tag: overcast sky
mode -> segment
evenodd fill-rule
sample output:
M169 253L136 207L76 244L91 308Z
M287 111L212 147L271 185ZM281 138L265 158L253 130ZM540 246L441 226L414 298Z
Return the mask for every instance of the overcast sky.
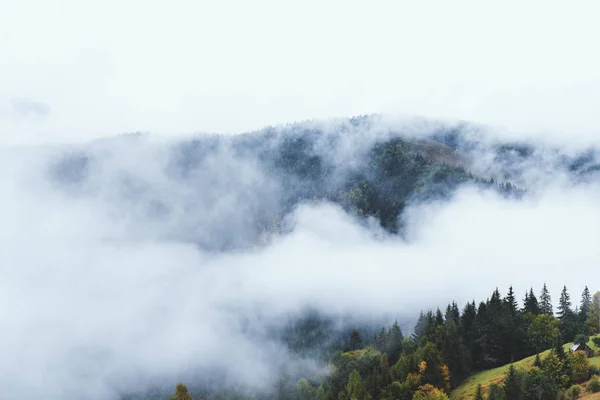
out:
M0 144L78 141L138 130L167 135L204 131L235 132L310 118L323 118L376 112L471 120L534 133L552 131L589 138L600 132L600 55L597 50L600 26L597 22L600 5L594 1L564 2L542 1L486 3L475 1L299 1L105 0L101 1L61 0L0 0Z

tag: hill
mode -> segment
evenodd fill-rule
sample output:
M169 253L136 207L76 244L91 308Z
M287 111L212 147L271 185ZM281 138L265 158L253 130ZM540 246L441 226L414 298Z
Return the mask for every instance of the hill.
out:
M508 371L510 364L480 372L468 378L459 386L452 391L450 396L451 400L467 400L474 399L478 385L481 385L484 390L488 388L491 383L500 384L503 382L505 375ZM530 356L512 364L518 368L529 367L534 364L535 356ZM591 364L600 367L600 355L589 359ZM539 354L542 359L550 353L549 349ZM567 351L573 343L564 344L563 348ZM594 399L599 394L594 394L584 398ZM593 348L593 344L591 341L587 344Z

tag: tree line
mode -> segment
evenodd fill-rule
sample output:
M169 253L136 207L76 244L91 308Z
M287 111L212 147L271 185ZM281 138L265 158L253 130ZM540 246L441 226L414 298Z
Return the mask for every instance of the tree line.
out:
M538 354L530 368L523 370L511 366L502 385L492 385L488 388L479 388L476 399L507 400L553 400L567 395L565 390L590 378L598 369L591 368L585 354L566 352L563 345L568 342L586 343L595 335L600 334L600 291L593 296L586 285L575 307L567 288L563 286L556 311L549 291L545 283L537 296L531 288L526 292L520 303L511 286L503 297L497 288L485 301L467 303L461 310L456 302L449 303L446 308L421 312L412 334L405 335L397 322L388 327L384 327L373 337L364 337L356 330L352 331L346 341L328 360L327 371L289 385L284 382L262 398L272 399L323 400L447 400L451 391L473 373L508 364ZM546 349L553 349L547 356L539 356ZM600 348L600 335L593 340Z

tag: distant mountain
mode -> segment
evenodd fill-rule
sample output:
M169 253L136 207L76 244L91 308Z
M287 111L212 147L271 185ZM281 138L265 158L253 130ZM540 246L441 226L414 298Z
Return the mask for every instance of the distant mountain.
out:
M580 179L587 179L600 170L596 151L590 150L574 156L562 155L558 149L539 148L532 144L495 142L485 134L485 129L464 123L449 125L427 120L394 128L375 115L331 122L306 122L232 136L198 135L174 142L153 143L144 135L119 137L57 152L48 170L49 177L58 189L71 196L101 199L113 215L118 215L128 228L141 238L150 237L193 242L208 250L223 251L257 245L272 233L285 231L285 217L301 203L320 201L334 202L361 220L372 217L389 233L402 232L401 215L409 204L449 198L460 185L470 184L517 198L526 194L530 164ZM142 221L146 228L143 233L134 231Z

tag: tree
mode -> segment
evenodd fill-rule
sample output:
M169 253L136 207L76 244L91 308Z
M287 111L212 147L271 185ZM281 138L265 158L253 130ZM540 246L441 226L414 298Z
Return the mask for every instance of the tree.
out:
M327 394L323 386L321 384L317 390L315 400L326 400L328 399Z
M416 391L413 396L413 400L450 400L446 394L430 384L425 384Z
M600 348L600 336L596 336L591 339L593 343L595 348L598 349Z
M386 337L386 343L384 351L388 354L390 359L393 364L398 360L402 349L403 335L400 327L397 321L395 321Z
M575 336L574 340L574 344L580 345L584 345L585 346L589 340L590 339L588 335L584 334L579 334Z
M593 296L587 318L588 332L590 335L594 335L600 333L600 292L598 292Z
M360 335L356 330L352 330L347 346L346 350L348 351L352 351L360 349L364 346L363 345L362 339Z
M524 303L523 312L525 313L529 313L535 315L539 314L540 312L540 307L537 299L534 293L532 288L531 287L529 293L526 292Z
M521 375L514 366L511 364L507 373L506 373L503 386L505 394L505 399L516 400L521 400L522 396L522 379Z
M422 312L421 312L414 329L413 338L418 344L421 341L426 338L430 330L431 322L429 316L430 312L427 316Z
M504 400L504 392L502 389L499 385L495 383L491 383L489 386L488 391L488 395L487 400Z
M568 293L566 286L563 286L563 287L559 301L558 311L557 314L559 319L563 318L571 312L572 312L571 307L572 305L570 300L570 296Z
M569 355L569 363L571 370L571 376L572 380L576 383L580 383L586 381L589 377L589 365L590 363L583 351L577 351Z
M512 286L509 286L509 291L507 295L504 300L505 303L510 314L514 316L517 312L518 308L518 304Z
M553 346L559 335L558 322L553 316L546 314L541 314L534 317L527 329L527 337L532 348L538 353Z
M587 314L589 311L591 305L592 299L590 292L587 286L588 285L586 285L583 292L582 293L582 298L580 304L580 310L579 308L580 314L584 317L582 318L587 318Z
M577 319L575 314L571 308L570 296L568 293L566 286L563 286L559 302L558 310L557 314L560 322L559 328L564 342L572 340L577 330Z
M176 385L176 391L174 396L169 399L171 400L192 400L192 398L188 391L188 389L186 385L182 383L180 383Z
M298 382L299 396L299 400L311 400L315 398L316 394L315 390L314 389L307 380L303 378Z
M551 298L551 296L547 288L546 283L544 283L540 296L540 300L539 304L541 313L549 315L553 315L553 308Z
M350 400L366 400L368 397L365 389L363 385L361 377L358 371L355 368L350 375L347 386L347 390L348 396Z

